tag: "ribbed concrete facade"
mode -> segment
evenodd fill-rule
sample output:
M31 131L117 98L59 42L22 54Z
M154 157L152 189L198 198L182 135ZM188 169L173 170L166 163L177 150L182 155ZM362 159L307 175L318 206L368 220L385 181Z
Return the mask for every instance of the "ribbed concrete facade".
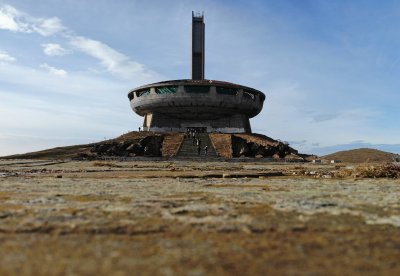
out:
M239 114L231 116L221 118L214 120L204 120L198 121L179 119L162 114L158 113L152 113L152 119L144 130L149 130L157 132L167 131L184 132L189 128L196 128L200 129L205 128L206 131L212 133L212 132L229 133L251 133L251 130L249 120L245 115L241 115Z

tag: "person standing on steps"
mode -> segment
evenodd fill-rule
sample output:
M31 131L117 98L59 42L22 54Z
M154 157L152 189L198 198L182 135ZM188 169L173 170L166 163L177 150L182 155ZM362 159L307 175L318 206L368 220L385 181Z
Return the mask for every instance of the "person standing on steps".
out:
M208 148L207 144L204 148L204 152L206 156L207 154Z

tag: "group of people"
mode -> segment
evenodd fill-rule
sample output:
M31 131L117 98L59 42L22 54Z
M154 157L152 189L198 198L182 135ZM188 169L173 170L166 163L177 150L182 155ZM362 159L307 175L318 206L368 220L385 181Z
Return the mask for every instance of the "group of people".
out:
M200 131L199 133L198 129L192 128L194 129L188 128L186 134L185 133L185 138L191 138L192 140L192 145L197 147L197 152L199 156L201 153L201 144L202 142L199 136ZM204 153L206 156L208 151L208 147L206 144L204 148L203 147Z

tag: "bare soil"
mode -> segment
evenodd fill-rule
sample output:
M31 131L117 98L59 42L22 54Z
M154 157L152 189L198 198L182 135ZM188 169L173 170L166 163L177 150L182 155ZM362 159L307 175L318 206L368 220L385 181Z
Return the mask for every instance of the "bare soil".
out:
M323 165L298 165L267 163L248 163L171 161L159 162L144 161L130 162L59 162L32 160L0 160L0 275L244 275L400 275L400 179L373 179L358 178L350 173L341 174L337 171L349 171L352 167Z

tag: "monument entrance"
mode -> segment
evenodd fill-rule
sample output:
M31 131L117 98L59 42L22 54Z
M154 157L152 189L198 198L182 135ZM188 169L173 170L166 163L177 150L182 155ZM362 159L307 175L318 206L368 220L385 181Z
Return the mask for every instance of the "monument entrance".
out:
M207 132L207 128L205 127L187 127L187 132L201 133L205 133Z

